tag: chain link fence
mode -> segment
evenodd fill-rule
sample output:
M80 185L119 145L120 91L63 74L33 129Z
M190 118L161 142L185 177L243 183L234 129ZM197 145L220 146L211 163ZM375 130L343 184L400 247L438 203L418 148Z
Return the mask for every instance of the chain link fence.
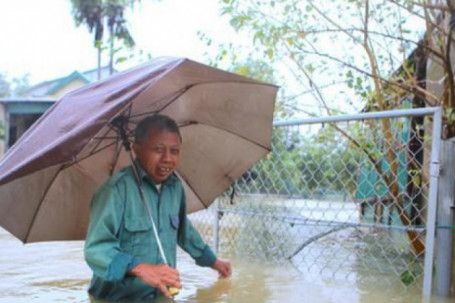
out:
M189 216L209 242L224 254L279 264L291 264L309 278L342 280L396 287L400 285L405 290L411 287L421 288L428 270L425 264L426 244L434 245L426 237L429 224L435 224L429 220L430 182L430 157L433 132L431 115L393 116L384 115L379 118L369 118L368 114L336 119L311 119L295 123L289 122L276 125L273 133L271 153L252 168L209 209Z

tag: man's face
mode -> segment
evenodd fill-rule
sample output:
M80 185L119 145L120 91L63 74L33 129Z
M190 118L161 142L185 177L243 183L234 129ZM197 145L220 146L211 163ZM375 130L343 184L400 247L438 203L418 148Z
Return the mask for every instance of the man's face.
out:
M179 135L177 133L157 130L152 130L147 140L141 145L134 143L134 151L138 159L147 172L157 184L159 184L166 180L173 172L179 163L180 159L180 148L181 144Z

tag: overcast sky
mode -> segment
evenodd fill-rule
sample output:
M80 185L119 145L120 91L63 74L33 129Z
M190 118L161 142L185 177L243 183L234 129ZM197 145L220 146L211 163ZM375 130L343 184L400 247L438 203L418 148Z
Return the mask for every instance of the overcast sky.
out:
M96 68L96 51L93 47L93 37L88 31L86 27L76 27L71 14L70 0L16 0L12 1L2 1L0 5L0 73L5 73L10 77L20 77L28 73L30 77L31 84L67 75L76 69L81 71ZM228 24L227 18L220 17L218 0L164 0L160 1L150 0L143 0L128 16L130 29L137 44L137 49L141 49L155 56L179 56L186 57L199 61L204 61L203 53L208 49L199 39L197 35L198 30L208 34L213 38L226 39L233 38L235 34Z

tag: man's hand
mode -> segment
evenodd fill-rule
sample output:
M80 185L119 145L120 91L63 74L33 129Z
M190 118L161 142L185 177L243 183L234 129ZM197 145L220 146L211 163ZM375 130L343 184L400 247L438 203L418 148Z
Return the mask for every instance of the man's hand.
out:
M229 262L218 259L217 259L213 265L212 268L218 271L220 277L223 278L227 278L227 277L231 276L231 266Z
M130 272L130 274L136 276L142 280L146 283L158 289L168 298L173 298L168 289L168 286L172 286L181 289L180 277L179 273L176 269L172 268L167 265L153 265L142 263L134 267Z

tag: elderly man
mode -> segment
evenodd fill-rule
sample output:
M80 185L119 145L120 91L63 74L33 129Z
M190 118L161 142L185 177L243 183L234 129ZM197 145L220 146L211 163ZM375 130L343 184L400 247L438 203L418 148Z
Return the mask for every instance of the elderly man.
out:
M173 119L160 115L154 115L144 119L137 125L133 147L136 157L134 164L121 170L102 185L92 199L89 229L85 245L85 260L93 271L93 276L89 291L92 296L98 299L118 300L123 299L152 299L161 293L167 297L172 297L169 287L181 288L180 276L176 268L176 246L178 245L190 255L198 265L211 267L219 272L220 277L229 277L231 273L230 263L217 258L211 249L203 240L186 216L185 194L181 183L174 173L180 159L180 148L182 141L178 126ZM148 216L147 208L150 210L168 264L165 263L160 253L158 243L154 235L152 221ZM148 207L143 203L140 191L143 191L144 200Z

